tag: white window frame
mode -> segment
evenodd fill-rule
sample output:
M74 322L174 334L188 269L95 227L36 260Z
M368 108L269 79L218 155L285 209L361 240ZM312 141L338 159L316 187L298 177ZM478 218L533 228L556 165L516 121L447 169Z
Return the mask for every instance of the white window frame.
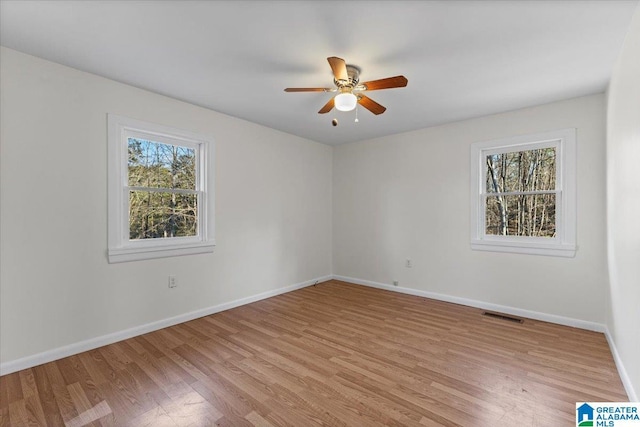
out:
M570 128L535 134L524 135L474 143L471 146L471 160L470 164L471 176L471 248L474 250L568 257L574 257L577 249L576 240L576 129ZM552 238L543 237L510 236L490 235L486 234L485 215L485 200L488 193L486 189L486 176L487 170L486 155L518 151L524 151L549 147L556 147L556 190L552 193L556 193L556 236Z
M215 244L214 227L214 144L212 139L203 135L108 113L108 263L115 263L213 252ZM141 138L156 142L194 148L197 154L196 175L196 191L199 198L197 236L129 240L129 217L128 156L128 137Z

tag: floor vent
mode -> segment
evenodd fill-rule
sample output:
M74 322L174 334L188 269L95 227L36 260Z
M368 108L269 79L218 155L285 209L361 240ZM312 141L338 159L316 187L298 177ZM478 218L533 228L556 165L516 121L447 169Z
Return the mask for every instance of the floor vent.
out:
M522 323L525 321L522 319L499 313L484 311L482 315L494 318L508 321L516 323Z

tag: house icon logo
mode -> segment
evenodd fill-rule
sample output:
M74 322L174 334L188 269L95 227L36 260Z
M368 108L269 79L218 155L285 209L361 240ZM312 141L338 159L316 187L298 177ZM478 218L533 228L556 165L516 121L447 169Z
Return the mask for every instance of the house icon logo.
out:
M577 427L590 427L594 426L594 408L589 405L590 404L585 403L578 407L577 406L576 422Z

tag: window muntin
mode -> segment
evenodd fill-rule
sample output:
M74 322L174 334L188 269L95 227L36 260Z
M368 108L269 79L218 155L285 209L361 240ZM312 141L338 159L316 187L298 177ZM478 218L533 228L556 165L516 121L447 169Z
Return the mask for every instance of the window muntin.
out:
M161 143L147 139L127 137L128 159L128 173L129 231L129 240L198 236L198 208L202 193L197 187L197 170L199 147L190 147Z
M576 229L576 146L575 129L565 129L534 135L526 135L476 143L471 145L471 247L475 250L497 251L559 256L575 256Z
M206 190L213 189L213 142L201 135L113 115L109 116L109 263L207 252L211 252L215 244L213 238L213 196Z
M518 236L552 238L556 238L556 205L560 192L556 186L557 180L557 167L556 158L558 141L541 148L502 152L483 151L485 159L484 172L486 184L485 191L482 195L484 199L485 235L504 236Z

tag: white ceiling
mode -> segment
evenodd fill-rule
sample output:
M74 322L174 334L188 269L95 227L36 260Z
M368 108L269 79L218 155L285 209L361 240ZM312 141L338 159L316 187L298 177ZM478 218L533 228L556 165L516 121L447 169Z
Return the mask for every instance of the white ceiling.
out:
M0 5L0 43L7 47L323 143L337 145L604 91L638 1L406 1L255 1L2 1ZM407 88L367 92L369 97L389 108L379 117L359 108L359 123L354 123L355 112L316 113L329 100L330 93L284 93L284 87L323 87L332 85L332 72L325 58L336 55L361 68L361 82L402 74L409 79ZM338 118L339 126L331 126L331 119Z

